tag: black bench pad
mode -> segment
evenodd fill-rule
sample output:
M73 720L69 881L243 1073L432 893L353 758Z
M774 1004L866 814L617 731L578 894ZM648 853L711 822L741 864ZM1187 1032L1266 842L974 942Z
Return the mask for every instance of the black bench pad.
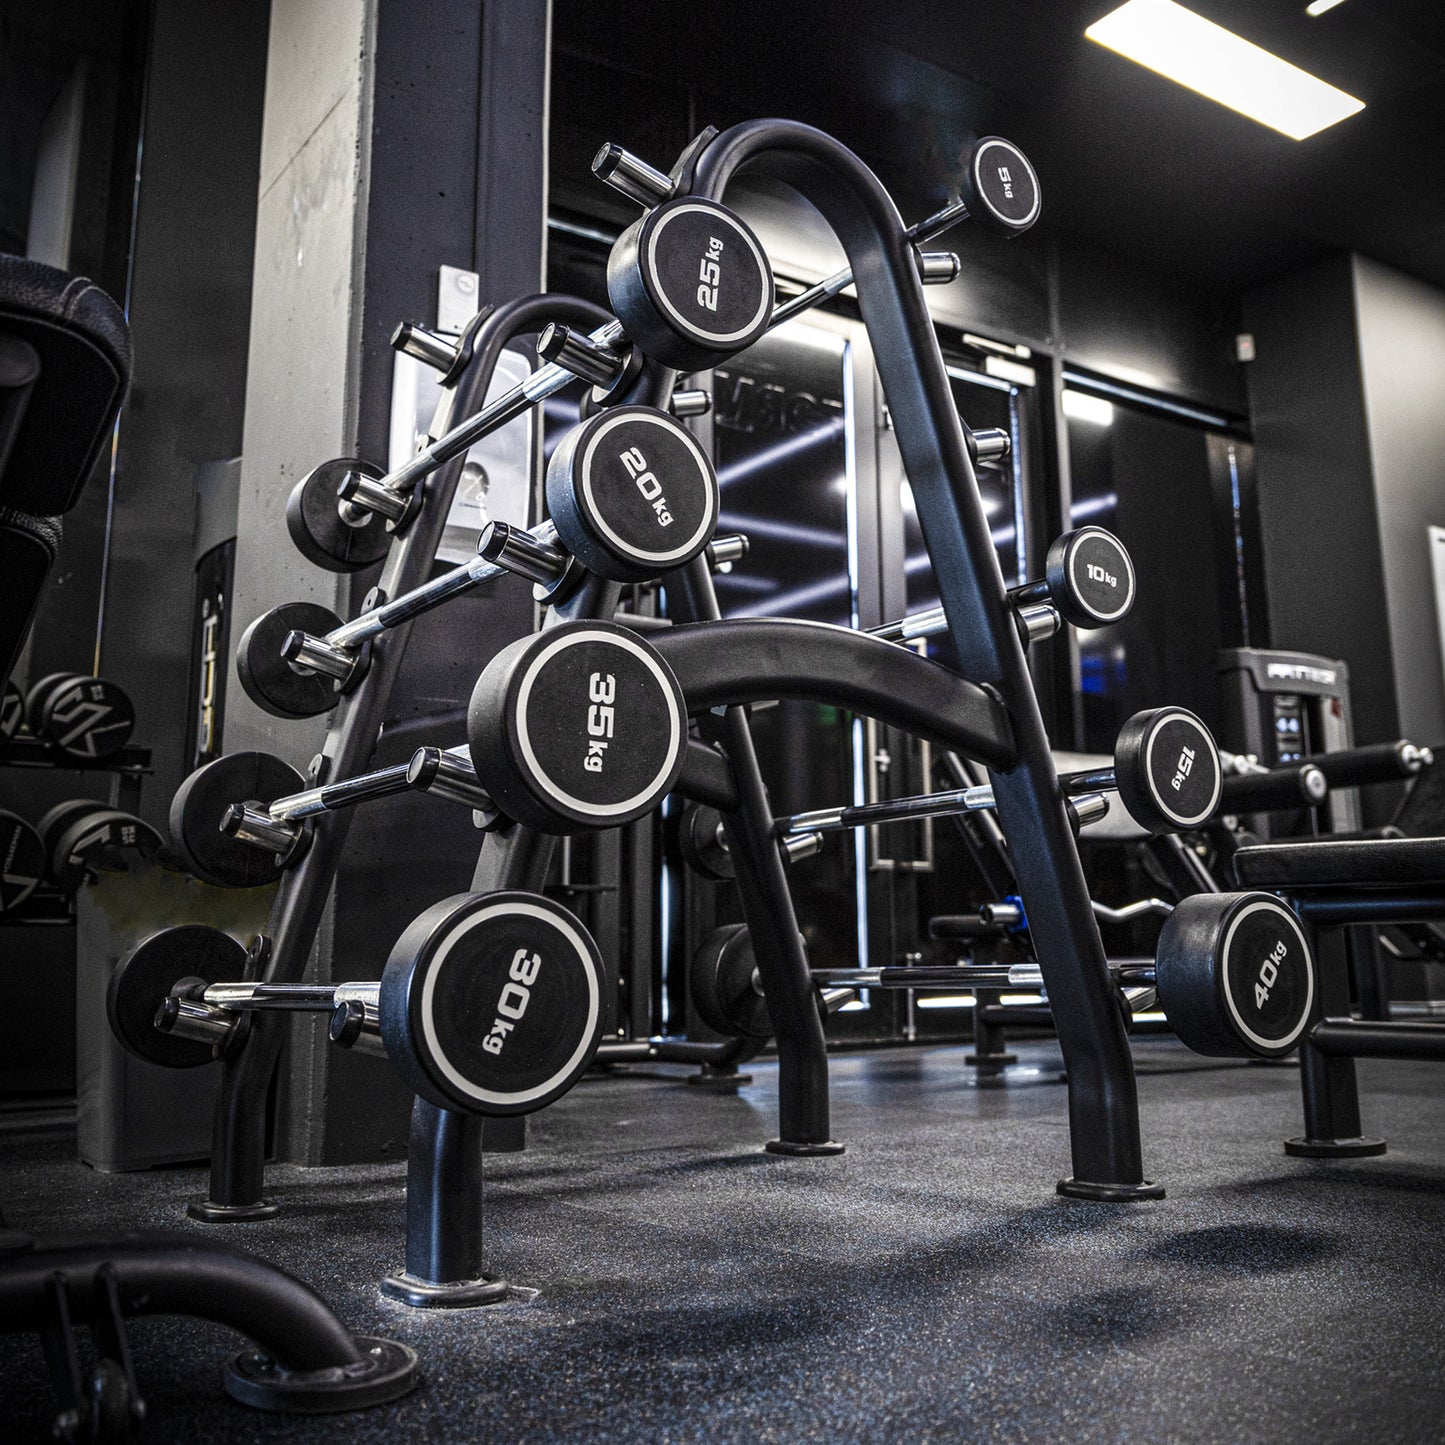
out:
M106 445L130 379L131 349L127 323L119 306L94 283L24 258L0 254L0 333L27 343L37 352L41 368L0 479L0 504L43 516L66 512L74 505L98 457Z
M1445 884L1445 837L1323 840L1265 844L1240 849L1234 856L1234 870L1241 886L1266 888Z

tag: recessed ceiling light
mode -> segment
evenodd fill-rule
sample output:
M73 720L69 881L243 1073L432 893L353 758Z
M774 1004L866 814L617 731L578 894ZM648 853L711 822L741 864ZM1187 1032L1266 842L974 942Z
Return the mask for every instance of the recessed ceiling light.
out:
M1305 13L1311 17L1317 17L1336 7L1343 0L1312 0L1306 7Z
M1086 37L1191 89L1299 141L1364 109L1363 102L1171 0L1130 0L1086 29Z

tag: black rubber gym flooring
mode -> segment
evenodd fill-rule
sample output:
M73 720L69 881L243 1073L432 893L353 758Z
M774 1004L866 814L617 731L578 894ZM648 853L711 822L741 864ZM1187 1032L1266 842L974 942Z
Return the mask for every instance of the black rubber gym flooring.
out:
M1445 1438L1445 1111L1440 1070L1424 1064L1362 1063L1366 1125L1390 1138L1386 1157L1326 1165L1285 1157L1279 1141L1300 1126L1296 1069L1211 1064L1162 1041L1143 1041L1139 1053L1147 1166L1170 1190L1166 1201L1117 1207L1065 1201L1052 1192L1067 1160L1063 1089L1050 1083L988 1091L968 1087L959 1050L890 1051L833 1060L835 1132L850 1148L840 1159L786 1160L759 1152L775 1121L775 1070L764 1063L739 1097L712 1096L662 1074L590 1079L533 1124L527 1153L489 1158L490 1260L536 1297L469 1314L417 1314L378 1298L376 1277L401 1262L402 1166L273 1170L269 1192L285 1206L275 1220L205 1232L262 1253L311 1280L354 1328L404 1339L422 1354L426 1382L396 1406L329 1419L286 1419L249 1412L221 1395L217 1368L238 1337L192 1322L137 1320L132 1336L151 1415L143 1441L652 1441L1395 1441ZM6 1138L0 1192L13 1226L38 1230L187 1227L176 1202L201 1190L200 1170L103 1177L74 1164L63 1136ZM44 1422L48 1388L36 1340L0 1340L1 1439L33 1439ZM1022 1052L1035 1065L1057 1056L1040 1044Z

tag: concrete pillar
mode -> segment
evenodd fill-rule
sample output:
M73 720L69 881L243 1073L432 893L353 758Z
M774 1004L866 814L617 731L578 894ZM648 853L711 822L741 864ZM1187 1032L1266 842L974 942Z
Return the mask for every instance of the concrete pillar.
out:
M232 635L237 640L252 618L285 601L311 600L350 617L376 574L337 575L315 568L297 553L285 529L285 499L298 480L324 459L352 455L386 465L393 356L387 338L403 319L434 325L438 268L445 264L479 272L478 303L500 302L541 288L546 194L546 96L550 11L546 0L287 0L272 6ZM396 799L359 812L313 960L317 978L377 979L395 939L420 909L468 886L479 842L466 813L425 800ZM387 1063L330 1049L321 1027L296 1026L283 1083L277 1151L290 1160L320 1164L389 1157L404 1148L410 1100ZM397 720L460 709L489 654L531 624L530 596L518 587L504 601L467 597L415 626L389 716ZM225 749L273 751L302 769L321 746L327 720L275 720L246 700L233 678L225 725ZM449 732L412 736L407 744L462 741L459 722Z

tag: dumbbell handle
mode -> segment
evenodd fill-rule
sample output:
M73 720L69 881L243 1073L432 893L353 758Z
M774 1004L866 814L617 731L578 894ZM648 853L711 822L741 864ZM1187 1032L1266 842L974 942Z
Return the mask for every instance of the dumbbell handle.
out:
M892 822L910 821L992 809L995 805L993 788L986 784L964 789L903 797L870 804L847 805L801 813L776 820L776 830L783 835L830 832ZM1111 790L1116 786L1113 768L1059 776L1079 826L1102 818L1108 812L1108 803L1098 790Z
M354 1000L373 1013L379 1009L380 981L332 984L281 984L258 982L224 982L207 985L198 1000L209 1006L232 1011L269 1010L290 1011L326 1011Z
M866 969L820 969L811 971L810 978L816 987L888 987L971 990L997 988L1041 988L1044 984L1043 973L1037 962L1011 965L984 965L890 966ZM1153 984L1155 976L1154 965L1147 960L1113 962L1109 964L1111 974L1119 984Z
M846 267L775 308L769 323L769 330L837 295L853 283L854 277L851 267ZM929 240L969 217L968 208L962 200L955 200L934 214L917 223L905 233L906 238L917 245Z
M1017 585L1007 590L1006 597L1016 611L1030 642L1039 641L1054 635L1063 623L1054 601L1050 580L1043 578ZM886 641L901 642L938 635L947 631L948 623L942 607L936 607L868 630ZM989 460L1007 452L1009 438L1005 431L991 430L974 433L978 459Z
M904 617L900 619L868 629L869 633L889 642L903 642L940 635L948 630L948 621L941 606ZM1055 636L1063 622L1055 608L1047 604L1034 605L1017 605L1017 615L1031 643ZM1010 594L1010 601L1016 601L1012 593L1023 590L1016 587Z
M352 652L368 640L410 621L468 590L506 574L506 568L479 555L425 584L376 607L326 634L320 641L338 650ZM556 535L555 526L548 520L529 530L526 534L542 546L554 542Z
M408 494L416 484L443 464L470 449L473 445L578 379L576 373L554 361L536 370L524 381L419 451L405 463L380 479L379 485L397 493ZM586 339L592 346L614 352L619 344L626 345L626 338L620 323L612 320L592 331ZM623 363L622 356L617 356L618 369Z
M224 982L211 984L198 992L172 993L159 1006L153 1023L160 1032L208 1044L219 1053L224 1051L244 1013L262 1011L331 1012L331 1038L345 1047L360 1046L362 1052L386 1054L380 1036L379 981L328 985L251 982Z
M304 819L412 790L424 791L488 814L496 809L477 779L466 745L450 749L422 748L407 762L275 799L263 811L240 801L231 805L221 823L221 832L275 852L284 852L295 843Z

